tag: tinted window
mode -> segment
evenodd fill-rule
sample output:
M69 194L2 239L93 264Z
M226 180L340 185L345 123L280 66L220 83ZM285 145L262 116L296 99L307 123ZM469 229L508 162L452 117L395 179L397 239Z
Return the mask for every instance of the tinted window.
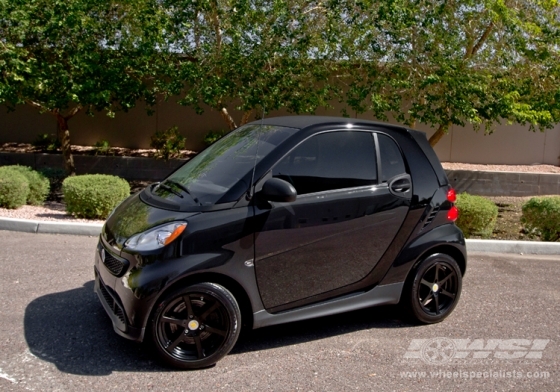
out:
M380 151L382 177L382 181L386 181L397 175L406 173L404 162L400 151L394 140L387 136L382 134L378 134L378 139Z
M299 194L304 194L336 189L370 185L377 183L377 173L374 140L371 133L361 132L343 131L339 132L332 132L316 135L305 141L293 150L273 168L273 176L286 180L294 186Z
M184 203L194 200L194 204L209 205L237 200L243 192L247 190L250 184L250 175L254 166L277 146L294 133L296 129L266 125L246 125L230 133L200 153L188 162L162 182L163 186L156 189L156 194L160 197L174 200ZM188 189L188 196L181 186ZM172 193L169 187L173 189Z

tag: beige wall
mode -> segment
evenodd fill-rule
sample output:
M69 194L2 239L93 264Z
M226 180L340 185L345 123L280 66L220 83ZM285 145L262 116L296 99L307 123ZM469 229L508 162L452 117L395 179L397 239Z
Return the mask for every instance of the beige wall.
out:
M226 129L225 123L216 111L209 109L200 117L191 109L172 102L163 102L158 104L154 115L148 116L143 106L136 107L127 113L118 112L113 120L102 113L97 113L93 118L81 113L69 121L73 144L91 145L100 140L108 140L111 145L134 148L148 148L151 134L157 131L176 125L187 138L187 148L197 150L204 146L202 141L207 131ZM444 136L434 149L442 161L495 164L527 164L542 163L560 165L560 125L545 132L529 132L527 127L516 125L499 125L493 134L485 136L483 131L476 133L469 127L453 127L448 135ZM56 133L56 122L52 115L39 113L36 109L22 105L14 112L8 112L5 107L0 106L0 142L31 142L41 133ZM340 107L328 111L322 110L316 113L323 115L339 115ZM434 131L425 126L418 127L430 135ZM241 115L234 111L233 115L238 122ZM359 115L361 119L374 119L367 115ZM269 116L288 114L284 112L275 112Z

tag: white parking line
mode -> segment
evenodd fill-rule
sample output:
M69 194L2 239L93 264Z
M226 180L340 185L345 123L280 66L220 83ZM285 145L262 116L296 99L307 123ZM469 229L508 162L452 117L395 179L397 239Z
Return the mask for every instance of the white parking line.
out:
M2 369L0 367L0 378L2 378L16 384L18 383L17 380L9 376L8 374L4 373Z

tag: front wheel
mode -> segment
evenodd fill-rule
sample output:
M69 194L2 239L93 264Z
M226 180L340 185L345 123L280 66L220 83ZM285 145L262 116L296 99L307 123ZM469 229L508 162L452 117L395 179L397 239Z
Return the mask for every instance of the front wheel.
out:
M411 279L407 279L403 300L406 309L410 317L416 321L422 323L427 324L440 322L444 319L453 311L460 297L462 285L462 275L459 267L456 261L450 255L439 253L431 255L422 261L412 273Z
M151 322L151 335L156 351L161 359L171 366L184 369L196 369L211 366L228 354L235 344L240 333L241 313L237 302L233 296L225 287L212 283L200 283L174 291L167 295L158 305Z

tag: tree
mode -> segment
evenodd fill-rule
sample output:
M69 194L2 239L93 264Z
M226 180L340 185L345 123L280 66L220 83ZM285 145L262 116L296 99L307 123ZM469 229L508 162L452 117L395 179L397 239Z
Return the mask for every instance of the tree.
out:
M319 3L297 0L268 1L264 0L212 0L205 2L181 1L171 1L165 5L171 18L171 27L167 36L171 46L181 53L178 74L170 76L168 80L181 80L184 84L181 103L194 107L200 114L205 104L220 113L230 130L247 122L262 110L270 111L285 108L294 113L310 113L322 106L328 106L333 94L331 79L332 73L331 62L326 61L329 53L322 28L329 18L328 10ZM239 109L243 115L236 121L233 117L231 108Z
M420 121L437 129L429 141L433 146L446 134L450 126L470 123L477 129L483 126L486 132L491 132L494 124L502 122L528 124L531 130L549 128L560 121L559 101L560 91L559 77L560 51L560 6L556 1L522 0L450 1L394 0L381 2L369 1L342 3L338 26L341 42L339 58L345 59L339 79L348 92L345 100L351 108L361 113L371 110L380 120L390 116L413 127Z
M0 102L12 108L19 104L29 104L44 113L52 114L58 123L58 136L61 143L66 170L70 174L75 174L75 169L71 151L69 120L82 110L91 115L96 111L104 111L109 116L114 116L116 110L127 110L135 105L139 99L143 99L150 105L154 103L159 86L155 77L159 73L158 66L165 63L162 59L165 52L157 49L159 44L163 47L157 4L141 0L132 0L101 2L93 0L0 0Z

